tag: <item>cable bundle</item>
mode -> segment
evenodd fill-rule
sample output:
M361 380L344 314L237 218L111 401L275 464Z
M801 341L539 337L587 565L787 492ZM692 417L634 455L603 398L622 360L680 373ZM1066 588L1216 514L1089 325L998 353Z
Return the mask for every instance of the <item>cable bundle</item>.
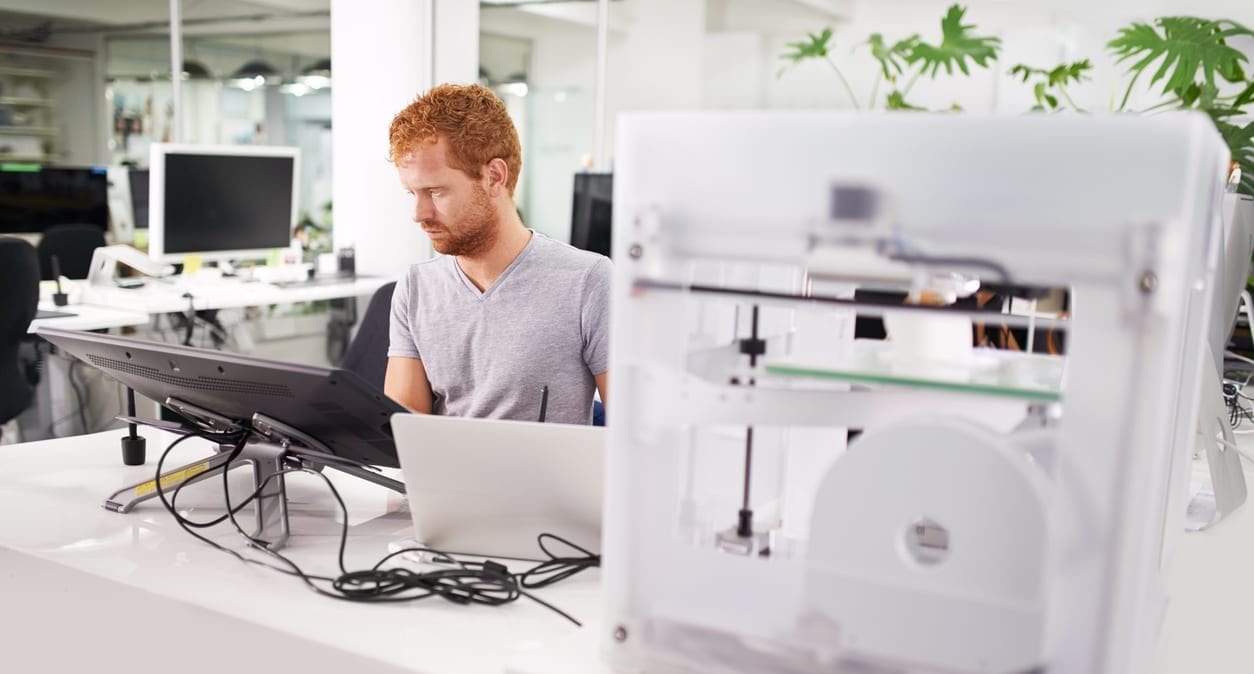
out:
M365 603L388 603L413 601L435 596L457 604L506 605L524 596L555 612L578 626L583 625L572 616L526 591L543 588L600 565L600 556L556 535L544 533L537 536L537 543L547 559L520 573L513 574L504 565L490 559L483 561L458 560L454 555L479 556L472 553L448 553L424 547L405 548L388 554L368 570L349 571L344 561L349 521L346 505L334 484L323 473L306 468L290 468L271 474L239 504L232 507L228 472L253 433L246 429L237 432L214 435L195 433L178 438L165 449L157 463L156 493L165 508L182 528L197 539L246 563L258 565L299 578L315 593L340 600ZM307 574L289 558L273 550L244 531L235 515L260 495L272 479L291 473L306 473L322 479L339 505L342 524L337 558L340 575L332 577ZM193 521L177 512L177 497L187 482L182 482L167 496L160 478L166 458L177 445L192 437L199 437L220 444L228 444L233 448L223 467L223 494L227 512L218 517L204 522ZM243 555L240 551L222 545L195 531L221 524L227 520L251 547L283 563L282 567ZM402 567L383 568L385 564L398 555L415 552L430 554L435 562L454 565L450 568L418 572ZM560 543L581 554L573 556L556 556L547 545L549 541Z

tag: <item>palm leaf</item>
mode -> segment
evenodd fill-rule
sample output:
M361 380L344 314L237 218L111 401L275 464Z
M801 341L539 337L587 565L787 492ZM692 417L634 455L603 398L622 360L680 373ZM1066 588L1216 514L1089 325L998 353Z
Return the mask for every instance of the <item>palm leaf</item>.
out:
M962 24L966 9L957 4L950 6L941 21L942 39L938 46L920 41L911 48L906 60L910 65L921 64L921 71L934 78L942 67L952 76L955 65L964 75L969 75L968 59L981 67L988 67L988 61L996 59L1000 45L1000 39L992 36L978 36L973 34L974 24Z
M1137 59L1130 67L1130 71L1138 75L1155 62L1162 60L1150 81L1151 86L1164 79L1163 93L1179 95L1198 79L1199 70L1205 84L1214 85L1215 73L1229 80L1243 75L1242 63L1247 61L1246 57L1238 50L1226 44L1227 39L1240 35L1254 35L1249 30L1237 23L1225 20L1214 21L1195 17L1180 16L1159 18L1154 21L1157 27L1138 22L1121 29L1118 36L1106 45L1119 57L1118 62Z

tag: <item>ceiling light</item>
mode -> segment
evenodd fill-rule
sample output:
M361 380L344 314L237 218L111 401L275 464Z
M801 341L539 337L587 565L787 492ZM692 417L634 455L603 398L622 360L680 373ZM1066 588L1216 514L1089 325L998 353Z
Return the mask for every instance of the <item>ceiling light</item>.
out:
M248 91L269 84L278 84L281 80L278 72L273 66L266 62L258 59L247 62L238 68L226 82L230 85Z
M187 80L204 80L211 79L212 75L205 65L197 61L188 59L183 61L182 75L182 79Z
M321 59L303 70L301 75L296 78L299 83L303 84L312 90L317 90L331 86L331 59Z

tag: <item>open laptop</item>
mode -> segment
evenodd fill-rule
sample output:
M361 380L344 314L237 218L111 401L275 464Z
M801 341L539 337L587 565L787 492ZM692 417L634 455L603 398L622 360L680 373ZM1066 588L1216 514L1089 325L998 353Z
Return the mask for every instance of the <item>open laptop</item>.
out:
M418 543L443 552L542 560L535 538L543 532L557 535L599 554L606 436L601 427L530 422L474 419L418 414L397 414L392 417L392 427ZM561 555L572 551L555 546L554 553Z

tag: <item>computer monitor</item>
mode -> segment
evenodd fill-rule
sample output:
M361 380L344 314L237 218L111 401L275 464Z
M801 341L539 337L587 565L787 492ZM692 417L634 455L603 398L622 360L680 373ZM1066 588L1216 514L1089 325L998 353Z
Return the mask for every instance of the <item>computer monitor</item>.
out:
M574 247L611 256L611 229L613 173L593 173L583 172L575 174L570 242Z
M91 224L107 230L109 220L106 169L99 167L72 168L68 167L49 167L31 164L14 164L2 163L0 167L0 233L40 233L50 226L69 224Z
M299 149L294 147L189 145L157 143L151 146L149 172L149 256L157 260L176 264L192 253L208 259L262 258L272 250L289 246L297 215Z
M399 467L390 418L407 410L350 371L269 360L255 357L89 332L39 327L37 334L63 351L144 396L165 405L172 399L238 424L246 424L258 413L296 429L317 443L308 443L307 449L319 449L319 444L336 456L354 463L390 467ZM185 418L194 423L206 421L193 415Z

